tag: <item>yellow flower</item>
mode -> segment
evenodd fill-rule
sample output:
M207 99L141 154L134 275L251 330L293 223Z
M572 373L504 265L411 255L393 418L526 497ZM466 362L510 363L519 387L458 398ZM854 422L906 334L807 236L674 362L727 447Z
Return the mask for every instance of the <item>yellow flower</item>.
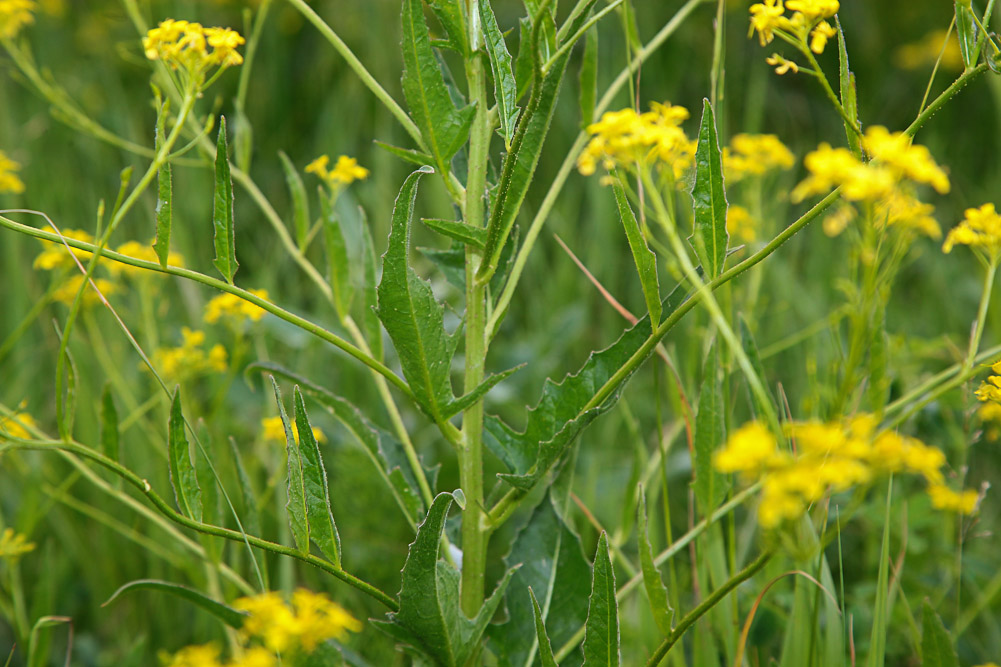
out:
M856 210L850 205L842 203L834 212L826 217L823 222L823 230L826 235L830 237L838 236L856 216Z
M755 4L750 7L750 28L748 36L757 30L761 46L764 46L772 41L774 37L773 33L775 29L785 27L788 20L783 18L784 8L781 0L764 0L764 3Z
M756 238L756 229L759 222L753 218L748 210L741 206L734 205L729 207L727 211L726 222L726 228L731 237L735 237L746 243L752 243Z
M0 536L0 558L15 559L35 549L35 544L27 541L26 536L17 533L11 528L6 528Z
M143 40L143 47L147 58L151 60L162 60L173 69L184 69L191 76L201 79L209 68L217 66L224 67L241 64L243 59L236 49L246 41L239 33L227 28L205 28L201 24L182 20L167 19L154 28L149 30Z
M129 241L116 248L116 252L129 257L159 264L159 258L151 245L145 245L135 241ZM120 273L132 277L140 276L144 277L154 275L153 271L117 262L109 262L107 266L110 272L114 275ZM167 260L168 265L179 267L184 267L183 255L170 250Z
M967 245L976 250L985 250L990 257L997 258L1001 253L1001 217L995 209L994 203L987 203L978 208L966 208L964 220L949 232L943 246L943 252L949 253L956 244Z
M291 606L285 603L278 593L270 592L237 600L233 607L248 613L242 629L243 635L259 639L267 648L277 652L294 652L301 649L308 653L313 651L318 644L329 639L343 639L348 631L359 632L362 624L336 603L323 594L299 589L293 593Z
M254 322L260 321L268 312L264 309L236 295L229 293L225 293L215 297L206 305L203 318L205 322L210 324L218 322L222 318L228 318L235 324L241 324L244 320L249 319ZM250 293L264 300L268 300L268 291L252 289Z
M839 4L838 0L788 0L786 6L788 10L801 13L811 22L820 19L828 18L833 16L839 11Z
M0 151L0 193L10 193L17 194L22 193L25 189L25 185L14 172L19 170L21 165L7 156L3 151ZM0 0L0 8L3 4L3 0Z
M828 40L836 36L838 32L826 21L822 21L812 30L811 35L810 48L814 53L819 54L823 53Z
M22 439L31 439L32 437L27 429L35 428L36 422L30 414L22 411L18 411L6 417L0 417L0 439L4 435L15 438Z
M715 468L723 473L739 472L753 474L760 472L777 460L778 454L776 439L766 427L758 422L752 422L743 426L730 436L725 447L715 453L713 459Z
M799 67L794 61L788 60L776 53L773 53L771 57L766 58L766 63L775 67L776 74L783 75L788 72L798 73Z
M263 440L285 443L286 437L283 422L279 416L265 418L261 420L262 432ZM327 441L325 434L318 428L312 427L313 436L316 441L322 443ZM296 421L292 420L291 424L296 441L299 442L298 426Z
M889 166L902 177L918 183L930 184L940 194L949 193L950 185L947 175L935 162L927 148L919 145L912 145L911 138L901 132L890 133L884 126L873 126L868 128L862 140L862 145L872 158L881 164Z
M937 484L929 487L928 491L934 508L968 515L973 513L976 509L979 498L979 494L974 490L965 490L961 492L957 492L941 484Z
M788 169L795 165L795 158L791 152L775 134L746 134L742 133L734 136L730 142L730 146L723 149L722 154L724 173L727 181L734 182L749 176L759 176L776 169Z
M240 657L230 662L226 667L273 667L278 664L277 658L271 651L263 647L253 647L244 651Z
M184 648L173 656L167 667L223 667L219 660L219 651L218 647L212 644L197 646L189 646Z
M72 266L76 263L71 259L64 244L44 241L46 249L35 258L32 268L46 270L54 270ZM83 230L71 230L62 230L61 235L68 239L90 243L94 243L94 236ZM78 258L85 261L91 255L89 251L71 247L71 252Z
M153 354L153 365L166 380L174 382L200 375L225 371L227 367L227 354L223 345L217 344L207 351L203 348L205 337L204 332L191 330L185 326L182 330L183 342L181 346L172 348L158 348Z
M292 593L292 602L296 613L297 631L301 645L308 652L313 651L318 644L331 638L342 640L346 638L348 632L359 632L362 628L362 624L342 607L328 598L325 594L312 592L301 588Z
M0 0L0 38L11 39L15 37L24 26L32 23L34 19L32 13L37 7L36 3L31 0Z
M82 306L91 306L100 302L100 295L108 296L119 291L119 287L114 283L102 278L91 278L83 294ZM83 274L76 274L65 281L54 291L52 296L54 300L63 303L68 306L72 305L84 279ZM98 291L93 290L95 286Z
M692 166L696 142L689 140L679 125L690 116L687 109L667 103L651 103L651 111L640 114L629 108L604 113L598 121L588 126L586 131L593 136L576 162L581 175L593 175L599 162L605 169L611 170L619 166L630 168L637 164L655 164L662 169L670 169L670 174L676 181L681 179L688 168Z
M369 174L369 170L358 165L356 159L343 155L339 156L333 170L327 169L330 161L329 156L324 154L317 158L306 167L305 171L316 175L330 187L335 188L349 185L356 180L364 180Z

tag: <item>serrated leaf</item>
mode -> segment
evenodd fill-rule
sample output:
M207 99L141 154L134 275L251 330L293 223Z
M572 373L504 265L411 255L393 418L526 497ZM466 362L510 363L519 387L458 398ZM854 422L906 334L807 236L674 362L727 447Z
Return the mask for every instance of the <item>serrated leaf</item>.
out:
M512 68L512 59L502 33L499 28L489 0L479 0L478 4L484 40L494 79L494 93L500 132L504 139L506 149L510 150L514 130L520 111L516 105L517 97L517 85Z
M533 62L531 46L531 18L522 16L519 20L519 50L515 59L514 68L516 83L516 99L520 100L528 91L532 83L533 77Z
M310 539L308 513L301 451L283 404L280 390L274 378L271 377L274 391L286 437L287 467L287 501L285 506L295 546L298 551L309 554L310 549Z
M460 3L463 0L427 0L429 5L448 36L447 41L452 49L463 55L467 54L468 50L466 32Z
M173 488L177 505L182 514L199 522L202 520L202 511L201 492L196 473L191 461L189 444L185 432L185 423L181 409L180 390L179 385L175 390L172 400L168 425L168 467L171 484Z
M112 395L110 384L106 384L102 392L100 438L104 454L109 458L115 461L119 461L119 444L120 438L118 413Z
M739 321L741 345L753 369L759 378L763 379L766 377L757 345L744 317L740 316ZM763 420L768 413L768 406L763 405L758 395L748 387L748 391L755 416ZM777 412L775 408L775 401L766 382L765 389L772 404L773 412Z
M155 211L156 227L153 247L162 268L166 268L168 260L172 222L172 168L169 162L165 161L158 170L158 196ZM158 116L157 122L155 146L158 151L164 136L164 117L166 113L165 107Z
M340 540L331 506L327 476L320 451L307 415L302 395L297 385L294 389L294 406L296 426L299 434L299 441L308 524L310 537L320 550L335 566L340 567L341 563L340 557L341 549Z
M838 38L839 58L839 78L841 103L846 113L853 122L858 126L858 114L855 78L850 69L844 33L839 20L835 15ZM858 158L862 158L860 139L849 123L845 122L845 127L849 146L853 154Z
M388 614L388 621L374 622L378 627L431 657L446 667L458 667L465 664L472 654L480 649L482 635L500 603L514 570L509 570L473 619L467 619L459 606L459 572L449 564L439 559L439 550L446 516L453 500L452 494L442 493L436 497L410 548L402 573L402 581L399 595L400 611Z
M472 104L459 111L450 97L440 68L431 46L421 0L404 0L402 13L404 70L402 82L405 98L425 142L434 157L436 166L447 176L448 162L465 142L475 109ZM445 9L454 4L455 0L441 0L440 5Z
M970 3L957 0L954 4L955 8L956 30L964 65L968 69L975 66L977 57L976 43L978 35L978 31Z
M580 68L579 85L579 105L581 116L581 127L585 128L593 122L597 96L598 44L598 35L597 24L588 29L585 36L585 46Z
M529 586L528 590L531 600L536 629L537 640L539 648L539 655L542 667L558 667L554 656L552 647L548 636L546 630L541 609L532 589Z
M694 234L692 244L707 276L711 279L721 274L727 254L728 234L726 227L727 203L724 190L721 153L718 144L716 126L713 111L709 101L705 99L695 158L695 182L691 193L694 205Z
M279 155L293 207L293 227L298 248L303 252L306 248L310 225L308 198L303 180L290 159L283 151L279 151Z
M593 667L600 666L614 667L620 664L618 612L614 574L608 550L607 537L603 530L598 541L593 568L592 588L589 600L588 615L583 643L584 665Z
M235 439L230 438L229 442L231 454L239 485L244 508L244 514L240 519L246 534L261 536L260 514L258 510L256 496L249 476L244 465Z
M229 283L233 285L233 278L239 267L235 254L234 196L228 156L228 149L226 133L226 121L224 116L220 116L220 124L217 142L217 150L215 164L214 209L213 217L215 256L213 263L216 268Z
M476 227L460 222L433 218L429 219L422 218L423 224L433 230L447 237L467 245L482 249L486 239L486 233L485 229Z
M616 342L603 350L592 353L585 365L576 373L568 376L558 384L547 378L538 404L528 412L525 430L520 434L496 417L488 416L485 421L485 444L508 467L511 473L497 475L513 487L525 490L530 489L562 457L578 434L596 418L611 408L617 400L625 381L600 405L587 410L582 410L596 393L626 362L639 349L652 333L649 317L645 316L634 326L626 330ZM677 287L662 303L662 312L672 313L687 297L686 292Z
M530 100L519 122L510 150L505 157L496 199L493 203L487 227L487 239L484 251L484 259L477 273L477 281L484 284L498 268L501 253L521 208L531 182L550 127L558 95L570 54L569 50L552 63L541 81L536 82ZM576 22L572 32L586 21L587 15L596 0L588 0L586 7Z
M375 426L352 404L306 378L271 362L258 362L251 365L247 370L260 369L296 383L305 392L320 402L362 445L382 478L394 495L411 524L415 526L426 510L420 496L417 483L411 470L402 446L393 436Z
M383 257L383 273L378 289L378 314L397 350L403 372L420 406L433 418L438 419L452 398L450 378L450 362L457 343L457 336L446 334L443 323L444 309L436 300L428 282L419 278L409 264L411 221L419 176L434 171L425 166L410 175L405 182L395 203L388 247Z
M671 607L668 598L668 592L660 573L654 561L654 554L649 537L646 500L644 490L640 487L639 495L637 532L640 561L644 586L653 617L662 636L669 636L673 628L674 611Z
M941 619L926 598L923 603L922 656L922 667L959 667L959 661L950 636Z
M406 161L420 166L427 165L432 165L436 162L431 155L415 150L398 147L381 141L376 140L375 144L392 154Z
M661 313L661 302L655 254L650 250L643 236L635 216L630 206L624 190L620 182L615 178L613 188L620 218L623 224L640 280L651 321L659 324Z
M353 293L350 277L350 263L347 245L340 222L332 207L327 194L321 188L320 195L321 213L328 267L329 280L334 300L334 305L339 317L344 318L349 314Z
M142 590L151 590L165 592L191 602L200 607L233 628L240 629L248 616L246 613L230 607L211 598L197 590L178 584L166 581L153 579L139 579L120 586L101 606L107 606L126 593Z
M561 518L554 505L553 495L551 490L533 511L527 523L518 532L504 561L508 568L521 563L521 568L515 573L505 598L509 621L489 628L490 643L502 667L531 667L540 648L533 624L532 600L528 590L536 591L541 599L541 619L548 627L548 637L559 647L571 639L586 620L591 568L583 552L579 538Z
M472 390L464 395L449 402L442 414L445 419L449 418L463 411L477 402L497 384L522 368L523 365L496 374L492 374Z
M725 496L726 490L726 478L717 472L712 465L712 459L715 449L722 445L725 437L724 426L724 414L723 387L719 371L719 351L715 341L711 346L703 367L703 379L699 397L694 440L695 471L694 492L700 511L704 517L709 517Z

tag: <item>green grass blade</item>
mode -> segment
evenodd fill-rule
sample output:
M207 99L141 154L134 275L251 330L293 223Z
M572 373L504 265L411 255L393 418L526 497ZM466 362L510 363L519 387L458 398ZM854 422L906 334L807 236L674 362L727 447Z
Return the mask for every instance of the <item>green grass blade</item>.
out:
M300 438L300 452L302 464L303 484L310 538L336 567L341 567L341 544L331 506L327 476L318 444L313 434L299 387L297 385L294 389L294 408L296 425Z
M728 235L726 228L727 203L724 189L721 154L718 143L716 125L712 107L708 100L704 100L704 107L695 158L695 181L692 192L694 207L694 235L692 244L708 278L714 278L722 273L727 253Z
M884 662L888 624L888 588L890 557L889 548L893 478L891 474L888 481L883 533L881 546L875 604L869 652L867 662L867 667L883 667Z
M201 492L196 473L191 461L189 444L185 431L186 427L181 408L180 389L178 385L172 398L168 428L168 466L170 479L178 507L183 514L197 521L202 521L202 511Z
M233 278L239 266L235 254L234 197L228 154L225 117L221 115L217 144L217 151L215 164L214 209L213 217L215 256L213 263L228 283L233 284Z
M303 252L306 247L310 225L308 198L303 180L290 159L284 151L279 151L279 157L282 165L293 207L293 219L295 236L298 248Z
M620 665L619 642L618 605L615 595L615 578L608 550L607 536L603 531L599 538L593 565L592 589L589 601L588 616L583 644L584 665L592 667L614 667Z
M101 606L106 607L127 593L143 590L150 590L164 592L181 598L193 603L234 629L240 629L247 618L247 614L215 600L197 590L178 584L166 581L153 579L142 579L129 582L119 587Z
M644 584L653 617L661 634L667 637L671 632L674 613L668 600L668 592L659 571L654 562L654 555L649 536L645 491L640 487L639 495L637 532L640 561Z

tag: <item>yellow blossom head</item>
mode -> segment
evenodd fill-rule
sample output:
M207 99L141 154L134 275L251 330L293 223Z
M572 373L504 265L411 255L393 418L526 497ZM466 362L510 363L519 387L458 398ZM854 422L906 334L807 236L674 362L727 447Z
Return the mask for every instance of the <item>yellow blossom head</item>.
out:
M227 354L225 348L218 343L207 350L204 347L206 333L184 327L182 331L182 346L158 348L153 355L153 365L161 376L172 383L200 375L223 372L227 369Z
M0 38L7 39L14 39L23 27L34 22L33 12L38 8L34 0L0 0ZM4 191L0 187L0 192Z
M292 594L292 605L287 604L279 593L270 592L237 600L234 607L248 614L241 631L244 636L258 639L270 650L283 653L312 652L320 643L330 639L344 639L347 633L360 631L361 623L339 605L320 593L314 593L304 589L299 589Z
M35 427L36 423L32 416L26 412L18 411L8 416L0 417L0 440L5 436L22 439L31 439L31 435L27 429L31 429Z
M208 70L214 67L226 67L241 64L244 60L236 49L246 41L239 33L227 28L205 28L199 23L182 20L166 19L155 28L149 30L143 40L143 47L147 58L151 60L161 60L174 70L183 70L200 85L203 81Z
M100 278L91 278L88 283L83 293L82 302L83 306L93 306L101 301L101 295L106 296L119 292L119 286L108 280ZM76 274L64 281L52 294L53 299L68 306L72 305L84 280L84 275Z
M208 644L185 647L175 654L167 664L167 667L223 667L220 661L220 649L214 644Z
M949 253L955 245L969 245L973 250L983 252L993 261L997 261L1001 254L1001 217L996 210L993 203L987 203L978 208L970 208L966 210L964 220L949 232L943 246L943 252Z
M159 264L159 259L151 244L143 244L136 241L128 241L116 248L117 253L145 261ZM114 275L121 274L130 277L149 277L157 274L156 272L126 264L118 262L109 262L107 268ZM184 257L179 253L170 250L166 264L177 267L184 267Z
M748 177L761 176L773 170L786 170L794 166L795 159L792 153L775 134L752 134L740 133L732 138L729 146L723 149L722 155L724 174L727 182L736 182Z
M335 190L348 185L357 180L365 180L369 174L369 170L358 165L356 159L343 155L339 156L332 170L328 168L330 161L329 156L325 154L318 157L305 168L305 172L314 174L326 183L330 188Z
M732 205L727 209L726 220L726 228L731 237L738 239L745 243L752 243L756 238L756 233L758 221L753 218L748 210L744 207L736 205Z
M25 191L25 185L14 172L18 171L21 165L7 156L3 151L0 151L0 194L6 193L19 194ZM1 7L4 0L0 0Z
M263 440L281 443L286 443L286 436L283 422L279 416L262 419L261 423ZM312 426L312 432L314 439L318 442L323 443L327 440L325 434L318 428ZM299 442L298 424L294 419L291 423L293 433L297 443Z
M71 257L64 244L44 241L45 250L36 257L32 268L44 270L55 270L69 267L77 264ZM85 230L61 230L61 235L66 238L87 243L93 243L95 238ZM89 251L77 249L70 246L72 254L84 261L90 256Z
M578 171L585 176L593 174L600 163L608 171L620 167L631 169L638 165L642 167L653 165L667 173L676 181L680 181L693 162L695 143L689 139L679 125L690 116L687 109L667 103L652 103L650 111L641 114L630 108L604 113L600 119L586 128L591 139L577 160Z
M263 308L234 294L225 293L215 297L206 305L203 318L206 323L212 324L217 322L221 319L226 319L237 326L247 320L254 322L260 321L267 313ZM251 289L250 293L264 300L268 300L268 292L264 290Z

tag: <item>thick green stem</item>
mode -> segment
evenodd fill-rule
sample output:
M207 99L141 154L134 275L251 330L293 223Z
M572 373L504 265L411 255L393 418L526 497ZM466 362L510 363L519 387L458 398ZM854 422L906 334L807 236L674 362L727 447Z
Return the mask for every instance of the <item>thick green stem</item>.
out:
M965 370L972 368L979 348L984 329L992 292L992 288L997 269L997 259L993 257L987 267L978 313L964 366Z

